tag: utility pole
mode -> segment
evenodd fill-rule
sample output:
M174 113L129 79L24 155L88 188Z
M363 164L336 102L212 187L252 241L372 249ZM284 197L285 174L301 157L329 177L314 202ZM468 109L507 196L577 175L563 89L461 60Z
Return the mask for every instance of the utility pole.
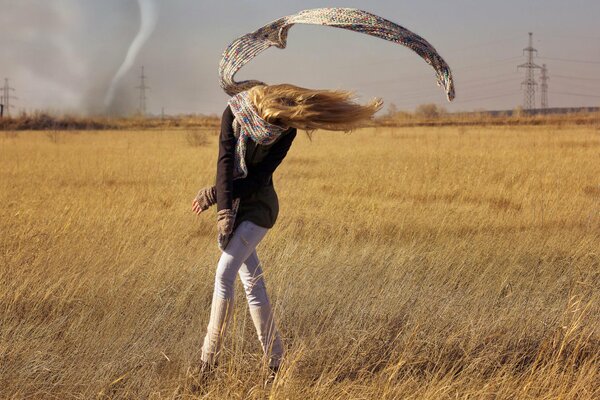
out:
M10 87L9 80L8 78L5 78L4 82L4 86L2 88L2 96L0 100L0 102L3 106L3 110L6 114L6 116L9 116L11 107L13 108L15 107L10 104L12 98L14 100L18 99L15 96L11 95L11 91L14 92L15 90L14 88Z
M521 84L524 89L524 95L523 108L526 110L531 110L535 109L535 88L537 85L534 78L534 70L542 68L533 62L534 54L538 52L533 46L533 33L529 32L529 46L523 50L523 54L527 53L527 62L518 66L518 68L525 68L525 79Z
M150 89L150 87L146 85L146 76L144 73L144 66L142 66L141 69L140 81L140 85L135 88L139 90L139 113L141 116L145 116L146 112L146 90Z
M548 108L548 80L550 79L548 75L548 71L545 63L542 66L540 79L541 95L541 107L544 113L545 112L546 112Z

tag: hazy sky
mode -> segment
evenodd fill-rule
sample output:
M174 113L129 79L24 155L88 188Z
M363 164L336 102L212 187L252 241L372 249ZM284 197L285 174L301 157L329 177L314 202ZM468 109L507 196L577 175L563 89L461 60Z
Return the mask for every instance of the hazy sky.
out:
M166 113L222 113L227 97L218 85L217 69L222 51L235 38L284 15L292 14L302 9L331 6L356 7L375 13L410 29L426 38L449 63L455 76L457 96L453 103L447 103L443 91L435 85L434 71L414 53L403 47L358 33L319 26L296 25L289 31L287 49L270 48L240 71L238 79L260 79L270 83L288 82L308 87L353 89L365 98L378 96L402 109L412 110L421 103L432 102L446 106L449 110L510 109L522 103L521 83L525 74L515 66L526 61L521 50L527 46L527 32L534 31L534 45L538 50L537 64L547 63L550 77L549 106L600 106L600 0L466 0L296 1L274 0L257 1L155 0L159 10L157 26L117 90L117 104L125 112L136 109L139 66L144 65L151 90L148 94L148 112L159 113L163 106ZM0 0L0 78L8 77L15 88L17 110L45 109L99 112L110 81L122 62L141 22L137 0Z

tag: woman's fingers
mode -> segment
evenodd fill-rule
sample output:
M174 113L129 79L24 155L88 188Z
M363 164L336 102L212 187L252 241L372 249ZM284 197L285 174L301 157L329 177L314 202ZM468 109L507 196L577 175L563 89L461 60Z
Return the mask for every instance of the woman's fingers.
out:
M200 215L202 212L203 211L200 207L199 203L195 200L194 200L192 204L192 211L197 214Z

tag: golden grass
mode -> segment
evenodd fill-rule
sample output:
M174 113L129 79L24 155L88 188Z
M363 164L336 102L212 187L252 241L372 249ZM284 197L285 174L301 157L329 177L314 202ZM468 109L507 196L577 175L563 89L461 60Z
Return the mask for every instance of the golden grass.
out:
M207 146L190 146L185 131L117 131L46 134L42 132L0 133L0 254L2 286L0 293L0 398L150 398L399 399L494 398L591 399L600 397L600 131L592 127L550 127L507 128L371 128L349 134L317 132L311 142L301 133L274 178L282 206L278 222L258 248L288 356L279 379L269 388L262 388L259 347L239 283L234 321L218 373L204 391L193 394L186 389L189 368L196 365L207 321L218 252L213 210L197 218L189 209L198 187L214 182L217 139L212 133Z

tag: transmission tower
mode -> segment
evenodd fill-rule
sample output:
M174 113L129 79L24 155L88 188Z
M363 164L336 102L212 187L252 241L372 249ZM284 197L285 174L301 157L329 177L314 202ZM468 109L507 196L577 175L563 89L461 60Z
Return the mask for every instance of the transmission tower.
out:
M150 87L146 85L146 80L147 76L144 73L144 66L142 66L141 69L140 81L140 85L135 88L139 90L139 114L143 117L146 113L146 90L150 89Z
M548 80L550 79L548 75L548 71L545 63L542 66L540 79L541 95L541 106L542 110L546 111L548 108Z
M524 87L524 97L523 108L526 110L531 110L535 108L535 88L537 85L534 78L534 70L542 68L533 62L534 54L538 52L533 46L533 33L529 32L529 46L523 50L523 53L527 55L527 62L518 66L518 68L525 68L525 79L522 83L522 87Z
M3 105L4 112L5 112L8 117L10 114L11 107L14 108L14 106L10 104L12 100L16 100L17 98L10 93L15 91L15 89L11 87L10 88L9 79L5 78L4 82L4 86L2 88L2 96L0 100L0 101Z

